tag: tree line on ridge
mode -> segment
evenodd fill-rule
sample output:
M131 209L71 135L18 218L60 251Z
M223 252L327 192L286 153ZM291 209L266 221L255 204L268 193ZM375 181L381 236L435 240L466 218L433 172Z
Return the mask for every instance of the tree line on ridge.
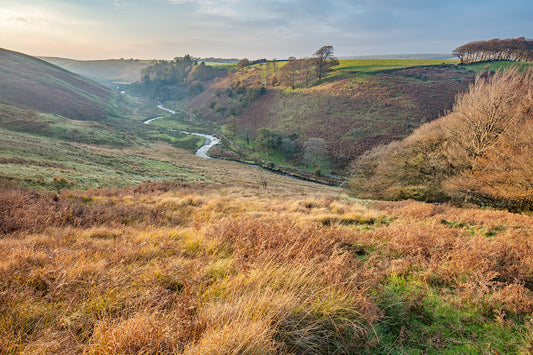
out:
M462 64L465 64L477 62L498 60L519 61L533 61L533 40L529 40L522 37L517 38L499 39L498 38L484 41L476 41L465 44L455 49L452 53L452 55L457 56Z

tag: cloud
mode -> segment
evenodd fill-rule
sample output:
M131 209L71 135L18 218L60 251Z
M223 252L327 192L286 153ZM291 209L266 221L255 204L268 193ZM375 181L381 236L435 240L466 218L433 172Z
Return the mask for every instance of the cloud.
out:
M8 18L8 21L10 21L25 24L35 24L39 23L39 19L31 17L17 16L19 17L12 17Z
M113 0L113 4L115 8L119 8L124 6L125 5L122 0Z
M222 56L258 58L267 57L308 56L325 43L333 45L337 55L377 54L438 51L447 52L464 43L479 39L515 37L520 36L532 37L530 15L533 8L531 0L513 0L504 4L499 0L450 0L446 1L426 0L170 0L28 0L22 1L0 0L0 41L16 49L26 49L32 41L43 49L47 42L50 49L64 43L65 52L91 48L96 56L106 48L107 57L113 47L119 57L138 56L152 58L160 56L173 57L187 53L198 56ZM29 44L22 48L21 42Z

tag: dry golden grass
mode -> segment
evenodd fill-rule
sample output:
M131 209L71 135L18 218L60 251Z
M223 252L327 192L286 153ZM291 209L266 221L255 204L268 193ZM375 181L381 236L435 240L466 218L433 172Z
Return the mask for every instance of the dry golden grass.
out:
M514 336L514 351L531 348L533 333L527 322L533 315L533 260L532 217L499 211L468 210L409 201L397 203L355 201L326 189L313 194L310 189L292 192L280 185L262 189L231 185L146 184L119 190L66 191L58 196L6 187L0 195L1 214L0 270L0 353L77 353L100 354L169 353L197 354L360 353L388 352L382 348L387 341L384 325L391 323L389 312L398 300L387 305L392 279L410 280L415 288L401 294L409 316L420 314L433 295L460 310L474 309L482 321ZM407 322L392 343L399 347L406 336L417 337L424 343L451 349L455 344L444 335L437 336L409 330ZM477 349L488 349L482 342Z

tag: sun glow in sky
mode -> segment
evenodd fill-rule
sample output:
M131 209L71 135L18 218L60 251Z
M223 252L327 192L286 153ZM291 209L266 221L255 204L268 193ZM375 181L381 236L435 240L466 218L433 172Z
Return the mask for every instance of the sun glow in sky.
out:
M0 0L0 47L33 55L54 56L82 59L129 58L173 58L187 53L197 57L280 58L309 56L322 45L334 45L336 56L418 53L449 53L455 48L470 41L523 36L529 38L533 37L533 1L529 0L307 0L23 0Z

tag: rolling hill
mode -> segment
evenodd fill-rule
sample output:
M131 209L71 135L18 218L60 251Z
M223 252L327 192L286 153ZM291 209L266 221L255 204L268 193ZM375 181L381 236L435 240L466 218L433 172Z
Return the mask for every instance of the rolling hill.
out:
M43 112L57 114L71 119L96 121L105 119L111 116L118 116L124 111L120 103L121 99L118 94L107 88L90 80L70 72L64 69L34 57L0 48L0 101L7 104L29 107Z
M96 81L109 85L125 85L133 83L140 79L140 74L142 70L153 62L152 60L124 59L94 60L77 60L65 58L53 57L41 57L39 58L68 70L74 73L79 74Z
M261 64L246 68L216 83L189 103L188 107L204 119L221 124L228 124L228 117L232 117L238 141L245 142L241 137L255 139L258 129L266 128L292 139L299 151L290 159L293 164L302 164L305 144L310 139L316 138L325 140L329 165L338 173L342 173L352 160L375 146L404 138L420 125L437 118L451 108L457 93L467 90L468 84L474 80L474 72L451 64L443 64L441 60L391 59L374 59L370 60L342 60L322 84L293 90L280 85L273 85L268 79L281 74ZM247 87L250 92L259 85L265 87L264 94L251 99L242 87Z
M141 183L148 180L155 181L177 180L182 181L204 181L209 180L194 161L192 153L202 142L201 138L170 130L188 129L185 113L171 115L162 125L158 122L148 126L142 123L143 119L160 115L159 109L152 110L148 104L135 115L129 113L142 105L101 85L36 58L7 50L0 50L0 57L0 180L27 186L51 189L64 187L83 188L106 186L123 186Z
M221 127L223 133L237 145L231 144L215 149L214 153L223 158L261 162L294 167L342 175L355 159L374 147L405 138L421 125L439 118L451 110L457 95L466 91L477 73L495 71L514 66L516 62L500 61L460 65L457 60L429 59L401 59L381 58L377 59L342 59L327 75L321 85L300 66L291 72L284 69L289 62L266 62L245 67L214 83L186 106L199 118ZM322 142L324 156L319 163L309 164L309 150L317 142ZM273 141L266 150L265 131ZM286 83L293 78L298 85L293 88Z

